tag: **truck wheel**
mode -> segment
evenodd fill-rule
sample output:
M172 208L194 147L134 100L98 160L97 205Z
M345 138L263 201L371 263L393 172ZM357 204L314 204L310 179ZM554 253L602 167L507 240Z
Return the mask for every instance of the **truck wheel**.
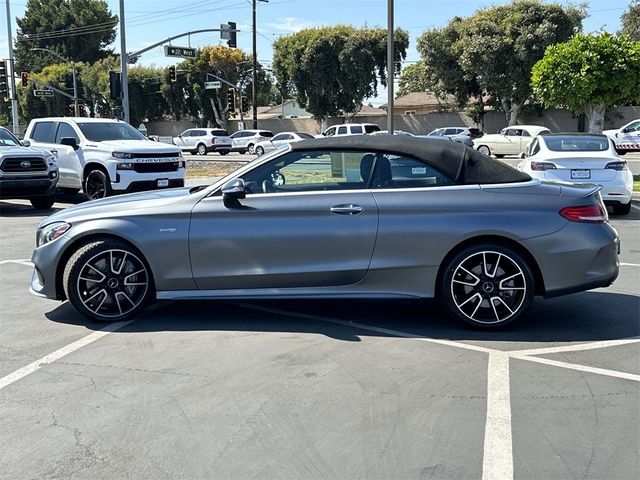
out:
M92 200L106 197L112 194L110 183L106 173L102 170L96 168L96 169L89 171L85 179L84 186L84 193Z
M35 209L41 209L43 210L50 209L53 205L55 201L55 195L52 195L40 197L31 198L30 201L32 205Z

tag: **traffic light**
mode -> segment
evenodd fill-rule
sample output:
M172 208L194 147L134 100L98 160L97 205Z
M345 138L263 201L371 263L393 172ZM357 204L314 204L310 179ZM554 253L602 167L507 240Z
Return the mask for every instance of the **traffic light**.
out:
M230 88L227 92L227 103L229 110L230 113L235 113L236 108L235 99L235 90L234 88Z
M28 85L28 81L29 73L27 72L21 72L21 83L23 87L27 87Z
M169 80L172 82L176 82L177 80L177 74L176 67L173 65L172 65L168 67L169 76Z
M0 63L0 98L5 98L5 102L8 95L8 76L7 61L3 59Z
M242 96L241 99L241 108L243 112L248 112L249 108L248 104L248 100L246 96Z
M229 38L227 43L229 48L236 48L237 46L237 40L236 23L234 22L228 22L229 33Z
M116 100L121 98L121 73L113 71L109 71L109 80L110 94L110 98Z

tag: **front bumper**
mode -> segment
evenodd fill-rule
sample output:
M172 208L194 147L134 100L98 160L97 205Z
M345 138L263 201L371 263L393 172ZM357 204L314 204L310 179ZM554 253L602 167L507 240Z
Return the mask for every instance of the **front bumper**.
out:
M115 182L112 176L111 188L116 193L130 193L147 190L152 190L162 188L167 188L180 187L184 186L184 181L186 169L183 167L173 171L163 172L140 173L130 170L118 170L115 176ZM168 186L159 186L158 180L168 180Z
M12 178L4 177L0 179L0 198L6 199L17 198L32 198L36 197L54 195L57 187L58 179L57 173L55 178L44 177Z

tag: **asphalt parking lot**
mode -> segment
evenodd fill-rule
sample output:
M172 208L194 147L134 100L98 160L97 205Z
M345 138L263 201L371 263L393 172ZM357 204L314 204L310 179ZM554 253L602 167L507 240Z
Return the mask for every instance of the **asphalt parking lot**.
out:
M449 320L435 301L371 301L171 302L152 307L137 321L107 325L87 322L67 304L32 297L27 291L31 276L30 256L35 242L35 227L44 216L24 201L0 201L0 432L0 472L4 478L270 478L563 479L637 479L640 465L640 198L635 198L630 215L611 218L622 239L620 276L612 287L549 300L536 299L527 317L505 332L480 332ZM54 206L61 209L82 198L67 195Z

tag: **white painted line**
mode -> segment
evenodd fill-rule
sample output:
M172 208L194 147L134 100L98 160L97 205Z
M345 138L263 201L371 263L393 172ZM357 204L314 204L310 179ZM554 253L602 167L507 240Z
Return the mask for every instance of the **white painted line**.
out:
M0 379L0 390L51 363L87 345L96 341L112 332L114 332L133 322L133 320L128 321L112 323L100 330L92 333L74 342L63 347L58 350L27 365L1 378Z
M4 264L8 264L10 263L23 265L32 267L33 263L28 259L21 259L19 260L8 260L0 261L0 265Z
M593 367L562 362L537 357L522 355L523 356L510 354L511 358L528 361L541 364L580 371L595 374L640 382L640 375L638 375Z
M484 444L483 469L482 480L513 480L513 473L512 432L511 423L510 390L509 363L509 356L505 353L491 353L488 360L487 409Z
M631 206L633 208L637 210L640 210L640 207L637 206L632 203Z
M640 338L627 338L629 339L612 340L595 342L580 344L576 344L552 347L521 350L514 350L507 353L513 356L521 356L549 354L558 353L580 351L595 349L605 348L622 345L632 344L640 342Z
M621 266L627 266L640 267L640 264L629 263L625 263L621 262L620 265Z
M436 344L480 352L487 353L502 352L498 350L488 348L454 341L428 338L423 336L406 332L363 324L355 322L347 321L326 317L299 313L242 303L240 305L246 308L296 318L302 318L336 324L358 329L376 332L404 338L409 338Z

